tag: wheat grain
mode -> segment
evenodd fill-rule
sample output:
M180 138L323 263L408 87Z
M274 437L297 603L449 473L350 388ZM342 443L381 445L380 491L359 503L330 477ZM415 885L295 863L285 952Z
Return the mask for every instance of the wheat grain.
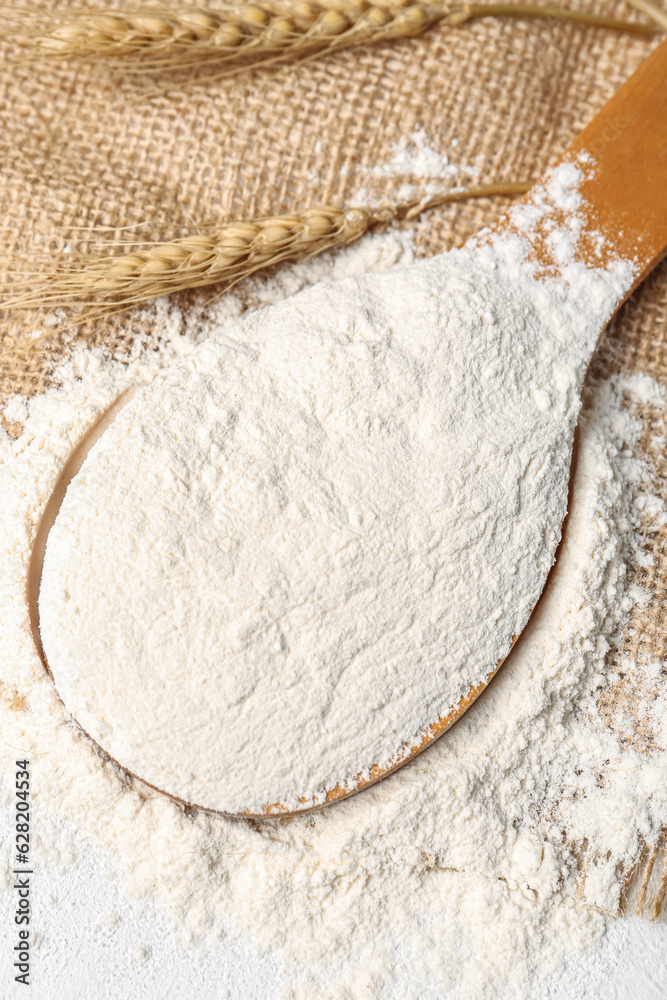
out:
M182 69L215 63L224 66L252 65L303 58L349 46L420 34L438 22L451 28L480 17L522 17L564 20L640 34L652 33L654 24L616 19L550 5L493 3L456 5L407 0L260 0L255 3L230 5L220 9L184 11L175 9L123 11L61 9L48 14L25 7L0 8L5 26L4 34L33 54L40 57L106 59L126 69L147 71Z
M168 241L133 243L130 252L101 256L88 253L66 263L60 261L52 271L30 279L20 274L12 280L10 268L4 267L9 276L0 290L5 295L0 300L0 310L54 309L65 306L89 304L97 315L124 309L173 292L214 285L226 288L261 269L286 260L309 256L356 240L375 224L395 218L413 218L420 212L440 204L474 198L522 194L532 183L527 181L484 185L460 189L398 205L388 204L373 208L322 206L289 215L231 222L217 228Z

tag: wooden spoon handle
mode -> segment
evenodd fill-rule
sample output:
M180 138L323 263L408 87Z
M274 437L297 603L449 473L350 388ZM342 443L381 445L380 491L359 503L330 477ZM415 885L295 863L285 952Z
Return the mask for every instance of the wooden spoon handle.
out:
M637 265L634 284L628 293L641 282L667 252L667 41L663 41L617 92L569 147L567 159L586 150L595 159L595 172L584 179L580 188L583 199L590 205L588 224L606 237L612 249L623 258L635 258Z
M575 221L578 227L574 248L575 260L593 269L605 268L620 258L632 263L615 302L615 310L667 253L667 41L663 41L570 145L556 165L574 163L581 168L577 191L581 201L576 208L554 205L530 228L520 224L521 206L538 210L549 199L550 172L517 202L518 212L514 209L483 233L485 239L504 234L520 235L530 254L548 273L558 269L550 234L556 226L564 230ZM611 312L605 306L598 316L600 331L610 319ZM479 242L479 237L473 237L471 243Z

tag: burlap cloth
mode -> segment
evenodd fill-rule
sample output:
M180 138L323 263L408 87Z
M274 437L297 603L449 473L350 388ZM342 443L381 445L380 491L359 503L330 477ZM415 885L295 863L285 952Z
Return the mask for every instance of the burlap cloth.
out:
M145 233L233 217L275 214L318 203L350 204L360 188L378 202L395 199L402 183L420 184L420 178L373 174L417 130L425 130L430 146L448 152L453 163L479 168L479 180L486 182L534 178L553 160L649 52L657 42L561 22L485 20L452 31L435 28L420 38L348 51L280 71L258 70L206 85L178 85L152 99L134 100L148 85L91 64L27 65L9 47L2 49L0 75L0 224L4 256L20 261L27 248L70 237L73 227L148 223ZM589 374L603 377L622 371L642 371L667 384L667 266L661 266L629 301L600 343ZM666 661L667 526L644 531L643 545L655 557L650 567L631 567L633 579L651 596L646 606L636 611L614 656ZM441 207L408 225L416 235L419 252L428 255L457 244L500 213L508 201L497 199ZM25 331L17 321L3 325L2 393L35 394L48 384L54 360L66 347L12 355ZM637 708L638 700L631 677L600 696L603 715L622 740L649 754L661 751ZM121 326L112 318L96 325L94 339L118 349ZM651 452L658 474L654 489L667 501L667 455ZM627 5L601 0L585 7L620 17L637 16ZM647 437L657 414L642 413Z

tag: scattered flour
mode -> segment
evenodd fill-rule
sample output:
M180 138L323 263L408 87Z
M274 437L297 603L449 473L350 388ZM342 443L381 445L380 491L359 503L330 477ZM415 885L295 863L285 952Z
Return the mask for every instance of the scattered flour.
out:
M665 739L649 754L622 747L600 717L597 698L611 682L605 654L641 594L627 585L625 568L636 548L634 530L639 518L664 518L664 510L651 489L650 468L635 452L642 426L621 401L648 398L665 413L665 391L643 376L588 384L581 419L581 450L564 548L543 601L494 683L445 738L385 782L328 810L290 820L238 821L185 809L128 778L100 754L69 720L33 647L25 598L25 574L36 521L69 450L99 413L126 387L151 380L160 367L193 350L197 340L231 329L245 304L234 294L203 316L183 316L164 302L155 307L155 327L162 335L137 337L131 356L113 360L98 350L78 349L60 369L61 386L29 401L13 398L4 416L24 426L18 438L0 437L3 466L0 621L3 655L0 722L3 739L2 798L10 801L9 764L18 749L31 755L38 833L32 862L37 870L50 859L75 864L77 837L83 836L107 851L110 868L131 895L153 895L186 945L241 933L282 962L285 1000L358 1000L360 996L476 1000L527 997L530 986L565 956L596 941L618 906L624 871L667 818ZM342 267L359 273L410 260L409 247L395 236L366 238L355 250L285 270L280 280L256 284L253 304L275 300ZM662 739L667 708L663 681L646 707ZM659 679L661 665L623 664Z
M411 175L421 180L428 178L455 179L461 175L476 176L480 171L469 167L461 167L450 161L447 154L433 148L426 132L420 128L410 134L409 143L395 143L393 155L386 163L369 168L369 172L376 177L406 176Z
M407 141L396 142L388 161L363 169L370 179L400 178L402 182L393 194L393 200L399 203L410 202L416 199L427 200L429 196L442 193L444 180L458 186L473 183L480 178L480 167L454 162L447 153L435 148L427 133L422 129L416 129L409 136ZM351 200L353 204L365 205L374 200L363 186ZM455 148L458 142L454 139L451 145Z

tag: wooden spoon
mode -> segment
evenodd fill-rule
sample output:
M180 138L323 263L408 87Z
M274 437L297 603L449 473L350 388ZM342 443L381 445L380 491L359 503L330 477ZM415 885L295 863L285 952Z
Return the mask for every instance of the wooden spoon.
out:
M569 147L560 162L584 165L584 178L579 186L581 201L577 209L577 263L597 271L620 258L634 263L615 302L616 309L667 252L667 42L662 43ZM375 765L359 773L358 778L335 784L317 796L303 795L297 810L278 801L250 809L227 810L211 800L192 801L176 787L159 789L179 800L215 811L264 816L303 810L330 803L368 787L417 755L450 727L484 690L516 639L515 634L493 669L478 680L453 708L435 721L426 719L422 735L414 740L406 732L407 741L389 766ZM571 211L565 203L546 214L535 226L526 227L525 219L540 212L549 179L533 188L505 217L470 241L467 246L478 251L502 237L520 237L546 278L558 271L557 251L551 239L554 225L566 229ZM58 486L58 497L50 504L41 524L33 554L29 587L35 637L41 651L37 608L44 544L69 479L81 464L81 450ZM612 316L608 301L598 307L592 300L585 307L599 333ZM142 768L125 758L118 762L152 787L157 785ZM59 678L59 664L51 663L56 684ZM94 443L89 436L84 451ZM540 586L546 583L547 566Z

